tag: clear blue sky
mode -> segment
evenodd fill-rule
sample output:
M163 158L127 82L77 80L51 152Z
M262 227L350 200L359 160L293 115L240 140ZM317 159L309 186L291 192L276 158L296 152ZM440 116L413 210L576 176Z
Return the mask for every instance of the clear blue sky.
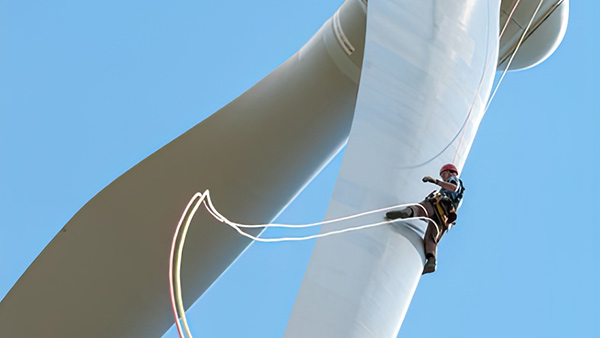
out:
M343 1L147 1L0 1L0 298L4 296L37 255L79 208L119 175L242 93L297 51L335 11ZM600 41L600 6L598 1L571 1L571 16L566 38L553 56L535 69L508 74L481 125L462 177L468 190L457 227L446 236L440 248L439 272L422 279L399 335L403 337L600 337L600 305L599 222L600 201L596 186L600 152L600 84ZM254 244L188 312L196 337L282 337L314 243ZM340 155L281 216L279 222L302 223L316 221L324 216L341 159Z

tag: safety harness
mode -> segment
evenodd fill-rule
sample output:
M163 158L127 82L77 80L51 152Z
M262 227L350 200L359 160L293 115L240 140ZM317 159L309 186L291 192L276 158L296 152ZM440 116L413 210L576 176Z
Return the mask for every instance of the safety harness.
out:
M454 223L456 219L456 210L453 204L450 199L438 191L434 191L425 198L433 207L434 214L436 220L440 226L446 225L447 229L450 229Z
M437 190L434 191L427 196L426 199L433 207L434 213L437 220L442 224L446 225L447 231L454 225L457 218L457 207L462 199L465 190L463 184L462 186L462 181L459 180L460 184L460 190L454 201L453 199Z

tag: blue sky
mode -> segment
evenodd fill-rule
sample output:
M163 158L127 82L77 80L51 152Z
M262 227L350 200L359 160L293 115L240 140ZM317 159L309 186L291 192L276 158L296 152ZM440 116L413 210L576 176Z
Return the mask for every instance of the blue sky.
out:
M104 1L0 1L0 216L0 298L4 296L37 255L79 208L119 175L245 91L298 50L336 10L343 1L265 1L261 2L153 1ZM481 125L462 176L467 189L458 224L441 243L439 271L422 279L400 332L401 337L600 337L600 270L598 245L600 200L595 187L600 154L599 115L600 6L597 1L572 1L569 29L561 46L551 58L534 69L508 74ZM254 244L188 312L194 334L199 337L282 337L314 243ZM324 216L341 160L339 155L279 218L279 222L304 223L320 220ZM176 337L173 330L166 337Z

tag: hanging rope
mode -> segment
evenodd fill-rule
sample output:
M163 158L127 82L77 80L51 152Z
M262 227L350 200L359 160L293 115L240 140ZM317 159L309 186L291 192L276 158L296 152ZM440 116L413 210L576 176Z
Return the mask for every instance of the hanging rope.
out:
M545 0L540 0L540 1L529 22L522 34L513 53L512 54L507 65L504 70L501 77L494 90L485 108L485 112L488 109L505 75L509 69L511 64L519 49L536 16L544 1Z
M243 228L305 228L331 224L357 218L376 213L380 213L387 210L413 206L417 206L421 208L427 213L424 207L417 203L401 204L329 220L315 223L297 225L281 224L255 224L251 225L232 222L219 213L212 203L208 189L203 193L196 193L189 201L177 225L172 241L169 264L169 282L171 303L177 329L181 338L185 338L183 330L188 337L192 338L185 312L181 289L181 264L184 245L191 222L201 205L219 222L229 225L241 235L258 242L270 242L303 241L318 238L385 225L392 223L405 222L411 220L422 220L433 223L439 233L439 228L435 221L427 217L416 217L394 220L388 220L326 232L314 235L297 237L263 238L251 235L241 230Z
M518 42L516 47L511 56L507 65L503 71L501 76L494 89L492 94L488 100L484 109L483 114L487 112L492 101L495 96L498 89L505 75L509 69L511 64L519 49L519 48L528 32L534 19L536 16L544 1L545 0L540 0L540 1L529 22L522 34ZM462 141L464 137L464 127L466 126L466 122L470 119L471 109L465 122L459 131L462 134L454 156L453 163L456 163L458 154L461 147ZM520 1L518 0L513 7L501 32L499 36L499 40L500 40L508 25L512 16ZM450 143L446 148L455 140L453 139Z

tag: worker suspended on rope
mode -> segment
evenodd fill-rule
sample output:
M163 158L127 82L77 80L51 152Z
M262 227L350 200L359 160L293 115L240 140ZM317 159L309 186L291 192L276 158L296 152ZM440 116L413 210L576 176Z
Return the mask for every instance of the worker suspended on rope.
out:
M386 213L386 218L391 220L400 218L419 217L425 216L434 220L439 227L439 229L431 222L428 224L424 239L425 255L427 260L423 270L423 274L431 273L435 271L436 265L437 245L445 232L449 230L455 222L457 217L456 212L462 200L463 194L465 189L462 182L459 178L457 168L452 164L445 164L440 170L440 175L443 180L435 179L427 175L421 180L438 185L441 189L434 191L419 203L423 208L416 206L409 207L399 210Z

